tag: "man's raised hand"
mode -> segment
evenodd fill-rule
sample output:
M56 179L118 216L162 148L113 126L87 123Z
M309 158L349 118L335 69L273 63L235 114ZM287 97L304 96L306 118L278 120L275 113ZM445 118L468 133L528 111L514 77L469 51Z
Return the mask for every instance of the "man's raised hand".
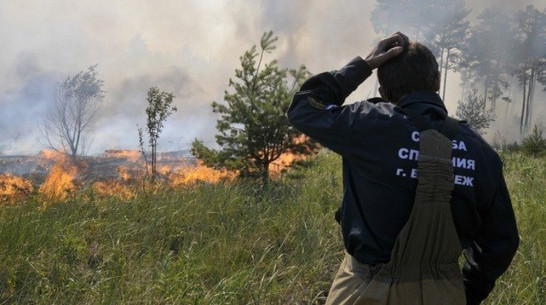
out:
M372 70L379 67L383 64L389 59L398 55L402 53L404 48L406 48L409 43L408 37L400 32L396 32L390 36L381 40L377 45L370 53L365 60L368 64Z

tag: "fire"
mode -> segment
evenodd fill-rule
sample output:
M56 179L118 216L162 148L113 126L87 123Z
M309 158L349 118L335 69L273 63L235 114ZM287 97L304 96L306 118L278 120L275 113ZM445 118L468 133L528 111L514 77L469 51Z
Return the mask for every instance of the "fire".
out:
M137 196L137 189L145 186L150 176L150 163L146 164L139 150L106 150L101 157L81 157L74 161L69 155L53 150L46 149L41 151L36 161L41 171L39 178L33 176L35 180L44 181L37 190L44 208L51 202L65 200L78 189L77 185L82 185L76 179L84 176L98 182L91 183L96 194L103 196L113 196L124 200L133 198ZM213 184L221 182L232 182L239 176L239 171L219 170L205 166L203 162L184 158L184 153L176 152L163 154L157 165L159 179L155 180L156 184L167 184L172 187L189 186L202 182ZM8 174L0 174L0 202L4 202L8 197L17 199L36 191L31 181ZM269 171L271 179L279 179L286 170L296 161L304 159L304 155L285 153L269 165ZM295 144L307 140L304 136L293 139Z
M196 166L188 166L181 168L174 172L169 175L170 184L175 187L180 186L185 186L192 185L200 181L211 183L217 183L221 181L232 181L237 177L237 172L225 170L217 170L203 165L203 164L200 160Z
M276 160L269 164L269 168L270 176L275 179L277 179L281 177L282 173L289 169L290 166L296 161L302 160L305 159L305 155L298 155L291 153L284 153Z
M159 165L157 168L157 172L161 175L168 175L168 174L176 171L173 166L167 165ZM183 161L184 163L185 165L185 161Z
M127 181L134 177L131 175L131 171L133 171L133 169L132 169L127 166L121 165L123 166L118 167L118 173L121 180L126 181Z
M45 181L40 187L38 191L49 199L65 200L71 192L75 190L74 180L78 172L78 168L70 162L66 156L57 161L48 175Z
M32 192L34 188L31 181L20 177L14 176L8 173L9 174L0 174L0 202L14 203L20 197L27 195Z
M303 134L302 133L299 137L295 137L292 142L295 144L301 144L306 141L309 140L309 137Z
M269 164L269 173L272 178L277 179L281 177L282 173L289 169L292 164L297 161L304 160L307 156L303 154L296 154L288 152L284 152L286 153L281 154L279 158ZM295 138L291 141L295 144L301 144L310 138L303 134ZM312 151L308 151L308 153L312 153Z
M132 199L136 197L135 192L128 186L123 184L118 180L112 179L108 181L98 181L93 184L93 189L99 194L105 196L112 196L124 200Z
M103 155L108 158L124 158L133 163L138 162L141 157L141 152L137 150L106 150L104 154Z
M58 151L51 149L44 149L40 151L39 156L40 159L51 160L59 160L63 158L66 155Z

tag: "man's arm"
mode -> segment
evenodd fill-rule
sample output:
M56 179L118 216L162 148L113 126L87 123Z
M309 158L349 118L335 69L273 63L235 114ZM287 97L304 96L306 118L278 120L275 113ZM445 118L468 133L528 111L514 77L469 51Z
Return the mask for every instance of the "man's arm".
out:
M467 305L477 305L488 296L494 286L496 279L504 273L510 264L515 254L519 244L519 238L515 219L511 202L504 178L501 173L500 183L495 195L491 206L487 214L482 219L482 224L477 237L471 248L465 251L465 255L466 261L462 269L467 299Z
M362 58L357 57L340 70L318 74L307 80L295 96L287 114L290 123L295 127L320 143L338 153L343 154L350 148L350 130L357 112L357 105L341 106L348 95L356 89L365 79L371 75L371 69Z
M389 59L402 53L404 47L408 42L407 37L400 33L396 33L382 40L381 40L365 59L357 57L340 70L331 72L322 73L312 77L303 84L300 90L295 96L288 110L288 118L291 124L323 145L341 154L347 152L350 147L350 130L355 118L358 114L358 105L353 105L341 107L345 100L365 79L371 75L373 69L377 68Z

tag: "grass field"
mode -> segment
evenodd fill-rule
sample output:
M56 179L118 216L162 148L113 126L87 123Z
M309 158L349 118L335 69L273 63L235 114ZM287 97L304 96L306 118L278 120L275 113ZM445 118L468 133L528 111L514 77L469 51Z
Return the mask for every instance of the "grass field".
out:
M0 304L323 304L331 281L343 256L340 232L333 215L341 199L340 159L332 154L324 153L287 173L282 180L273 182L266 190L247 184L217 185L203 184L179 189L165 188L146 193L138 192L136 197L126 201L96 194L91 188L84 188L63 202L49 202L47 210L41 209L44 199L35 194L20 204L0 206ZM501 279L485 304L543 304L546 296L546 159L526 157L515 153L502 153L506 175L518 221L522 243L512 266Z

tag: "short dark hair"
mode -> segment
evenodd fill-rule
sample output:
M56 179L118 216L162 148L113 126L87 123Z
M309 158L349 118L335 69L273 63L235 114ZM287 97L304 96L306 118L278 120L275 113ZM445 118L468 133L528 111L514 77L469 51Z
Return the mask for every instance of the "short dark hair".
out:
M438 65L435 57L431 51L423 44L416 42L411 42L404 50L402 54L391 59L378 68L377 74L384 98L393 103L397 103L401 98L410 93L423 90L436 90L437 83L439 75Z

